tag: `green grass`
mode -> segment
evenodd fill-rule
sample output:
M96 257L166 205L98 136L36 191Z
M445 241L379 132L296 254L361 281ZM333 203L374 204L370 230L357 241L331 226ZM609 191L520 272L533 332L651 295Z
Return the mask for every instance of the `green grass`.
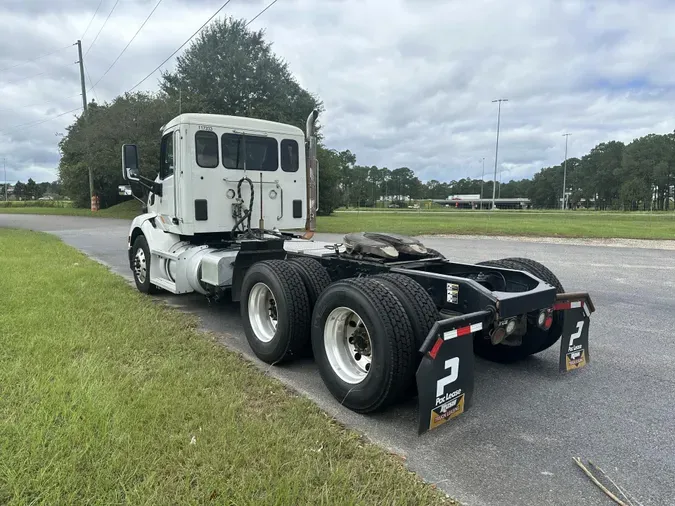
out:
M6 207L0 207L0 214L33 214L81 216L107 218L115 218L131 220L140 213L140 203L135 200L129 200L111 207L95 212L88 209L69 207L32 207L28 206Z
M363 231L383 231L413 235L442 234L475 234L565 237L662 239L675 239L675 215L671 213L621 213L589 212L543 212L467 211L439 213L409 212L370 211L354 213L340 213L327 217L319 217L317 221L317 229L321 232L341 233Z
M29 504L285 504L444 504L444 495L406 470L401 460L336 424L310 401L293 394L246 361L198 330L196 319L157 304L99 265L51 236L27 231L0 230L0 419L0 504Z
M72 201L64 200L25 200L21 201L0 201L0 208L29 207L43 208L44 207L51 208L55 208L72 207L73 204Z
M501 210L497 211L455 210L422 211L412 210L360 210L351 212L338 212L328 217L320 216L317 220L317 232L342 233L361 231L385 231L413 235L461 234L539 236L550 237L592 238L675 239L675 212L654 212L558 211L554 210L534 211L530 210L516 211ZM132 200L94 213L86 209L66 208L0 208L0 212L43 214L55 214L118 218L130 220L140 212L138 201Z

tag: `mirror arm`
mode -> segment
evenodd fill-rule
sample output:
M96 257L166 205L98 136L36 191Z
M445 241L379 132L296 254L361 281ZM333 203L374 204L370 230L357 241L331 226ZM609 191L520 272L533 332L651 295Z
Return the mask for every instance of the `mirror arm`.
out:
M137 175L137 182L146 189L157 195L161 197L163 194L162 187L162 183L158 182L140 175Z

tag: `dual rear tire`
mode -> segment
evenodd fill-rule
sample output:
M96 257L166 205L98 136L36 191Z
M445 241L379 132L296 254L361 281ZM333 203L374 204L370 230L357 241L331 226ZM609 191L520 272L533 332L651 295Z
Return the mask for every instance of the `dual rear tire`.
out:
M432 299L419 283L406 276L390 273L331 282L331 278L318 261L310 258L287 260L274 260L259 262L250 267L243 281L241 300L241 310L248 342L255 354L266 363L280 363L313 354L323 382L334 397L350 410L361 413L377 412L414 394L415 375L421 356L418 350L434 325L441 317ZM549 348L558 341L562 333L564 312L554 312L554 323L547 332L536 325L537 314L528 315L528 329L520 346L494 345L480 333L474 337L474 350L477 356L496 362L507 363L516 361ZM563 290L562 284L552 272L542 265L529 259L507 258L481 264L525 271L554 286L559 294Z
M320 263L313 259L300 258L287 261L276 260L259 262L250 267L243 281L241 297L241 312L247 339L256 356L268 363L280 363L312 353L323 381L330 392L339 402L355 412L366 413L375 412L407 397L414 386L415 373L421 357L418 350L438 317L436 307L428 293L417 283L406 276L391 274L341 280L331 283L330 277Z

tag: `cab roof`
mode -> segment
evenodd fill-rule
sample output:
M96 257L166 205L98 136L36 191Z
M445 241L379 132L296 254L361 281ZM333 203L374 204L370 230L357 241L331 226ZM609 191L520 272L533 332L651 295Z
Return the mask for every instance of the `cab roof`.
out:
M185 113L175 117L162 127L162 131L179 124L203 125L207 126L231 128L246 130L260 131L270 133L299 136L304 136L304 132L300 128L282 123L253 118L237 116L213 114L191 113Z

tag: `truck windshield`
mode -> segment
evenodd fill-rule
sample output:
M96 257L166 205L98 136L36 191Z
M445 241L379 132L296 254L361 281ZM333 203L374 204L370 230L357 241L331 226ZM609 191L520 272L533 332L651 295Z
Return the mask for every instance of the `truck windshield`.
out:
M221 139L222 149L222 160L225 167L229 169L249 170L258 171L276 171L278 167L278 145L276 139L268 137L249 135L231 134L227 133L222 135Z

